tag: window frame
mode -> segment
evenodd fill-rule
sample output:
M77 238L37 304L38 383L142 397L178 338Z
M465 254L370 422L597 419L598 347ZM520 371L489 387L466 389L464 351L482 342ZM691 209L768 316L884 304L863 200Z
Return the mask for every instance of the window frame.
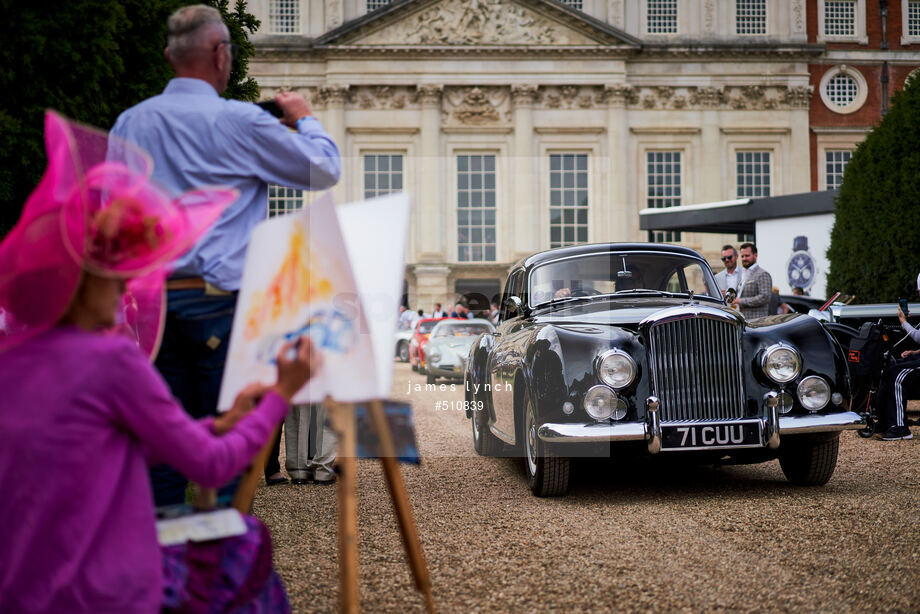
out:
M856 69L850 66L841 64L830 68L824 74L819 84L819 93L822 101L826 108L831 111L838 114L844 115L853 113L861 109L867 100L868 92L868 85L863 75ZM851 77L856 82L857 90L856 97L848 104L842 107L837 105L831 100L826 91L829 83L832 79L841 74Z
M641 2L640 29L644 36L657 37L668 37L679 36L683 30L681 26L681 17L685 12L682 8L683 0L673 0L675 5L676 12L675 19L675 32L651 32L649 28L649 3L654 0L645 0ZM659 1L670 1L668 0L656 0Z
M828 42L832 43L841 42L850 42L864 45L869 43L866 28L866 9L865 0L854 0L855 8L855 12L854 35L825 35L825 8L826 0L818 0L818 28L816 42ZM840 0L828 0L831 1L842 1Z
M360 176L361 184L358 189L360 193L361 199L375 198L386 195L384 194L378 194L374 196L366 196L365 180L367 171L365 169L365 160L366 156L395 156L397 155L402 157L402 168L400 172L401 176L402 187L398 190L391 189L386 193L390 194L401 191L406 191L407 177L407 155L405 149L382 149L378 150L370 149L362 149L359 153ZM392 177L392 168L389 172Z
M915 4L920 12L920 1L912 0L901 0L901 11L902 31L900 43L903 45L907 45L920 44L920 31L914 35L909 34L909 8L911 4Z
M448 247L450 251L447 261L452 264L461 266L478 265L493 265L502 261L501 242L501 217L502 211L501 200L504 151L493 147L464 146L451 149L448 161L450 173L450 187L451 193L449 202L451 203L449 218L450 239ZM459 224L457 219L460 208L459 204L458 157L463 155L474 156L485 156L490 155L495 157L495 204L494 208L495 214L494 226L495 230L495 257L492 261L487 259L477 260L459 260ZM481 224L484 229L486 224ZM483 239L482 244L486 243Z
M303 34L304 30L304 4L303 0L267 0L266 3L267 28L266 29L268 34L282 36L297 36ZM279 31L276 29L275 14L272 9L278 2L289 2L296 7L296 14L293 21L293 31Z
M763 3L764 13L763 32L753 33L743 33L738 31L739 26L738 13L738 3L745 0L735 0L735 9L733 13L733 20L734 24L733 35L741 37L765 37L770 35L770 25L771 13L769 3L767 0L761 0Z
M601 240L597 235L597 229L604 228L607 222L603 208L595 205L601 200L602 164L607 163L602 160L602 154L598 137L596 132L585 132L581 134L572 134L540 131L537 149L540 157L539 168L539 185L537 197L539 222L538 227L540 249L550 249L551 228L550 221L550 178L549 171L551 154L588 154L588 214L587 243Z

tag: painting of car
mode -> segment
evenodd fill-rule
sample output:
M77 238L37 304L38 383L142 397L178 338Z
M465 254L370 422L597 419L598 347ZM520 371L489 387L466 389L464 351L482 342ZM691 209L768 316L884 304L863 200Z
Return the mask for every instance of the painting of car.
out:
M409 360L412 370L425 374L425 356L424 349L430 336L431 332L437 323L447 318L422 318L417 324L408 346Z
M425 349L425 366L428 384L434 384L438 378L445 378L453 380L462 380L471 346L480 334L494 332L494 326L486 319L449 319L440 322L434 327Z
M632 454L701 463L758 463L778 458L787 480L800 485L826 484L836 468L840 431L865 427L865 416L850 410L851 393L844 350L822 321L802 314L775 315L750 321L724 304L708 263L695 251L679 246L645 243L580 245L541 252L518 261L509 272L503 291L500 320L495 332L482 335L472 347L465 373L465 391L475 450L482 455L522 455L530 490L537 496L562 496L568 489L573 457Z

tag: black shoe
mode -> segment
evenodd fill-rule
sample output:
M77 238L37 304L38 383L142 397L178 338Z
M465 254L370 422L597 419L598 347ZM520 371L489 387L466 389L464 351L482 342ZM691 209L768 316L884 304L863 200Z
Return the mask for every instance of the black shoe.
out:
M315 479L314 478L313 483L317 485L331 485L335 483L336 482L336 478L334 475L332 478L323 480L319 479Z
M288 483L288 479L283 476L278 477L266 477L266 485L271 486Z
M307 478L292 478L290 482L294 485L305 485L309 484L311 480Z
M909 440L914 437L908 427L904 426L892 426L882 435L882 440L886 441L901 440Z

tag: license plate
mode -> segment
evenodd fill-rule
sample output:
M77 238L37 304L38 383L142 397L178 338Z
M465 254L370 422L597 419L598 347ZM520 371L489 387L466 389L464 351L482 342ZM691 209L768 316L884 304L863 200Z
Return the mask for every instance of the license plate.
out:
M695 423L661 425L662 435L661 450L695 450L731 448L763 447L762 436L762 423L758 420L741 422Z

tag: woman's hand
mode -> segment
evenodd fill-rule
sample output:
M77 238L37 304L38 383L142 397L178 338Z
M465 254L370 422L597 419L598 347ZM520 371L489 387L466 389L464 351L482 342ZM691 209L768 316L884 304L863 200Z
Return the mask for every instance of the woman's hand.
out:
M903 324L907 321L907 319L900 306L899 304L898 309L898 317L899 321Z
M237 396L231 409L215 418L213 424L215 434L222 435L232 429L245 415L249 413L262 398L269 387L260 383L254 383L245 387Z
M298 340L287 343L281 349L276 358L278 377L277 383L271 388L290 403L291 399L318 370L322 364L319 353L315 351L311 340L308 335L304 335ZM297 352L291 358L291 351Z
M901 358L905 358L912 355L920 353L920 350L906 350L902 352L901 357Z

